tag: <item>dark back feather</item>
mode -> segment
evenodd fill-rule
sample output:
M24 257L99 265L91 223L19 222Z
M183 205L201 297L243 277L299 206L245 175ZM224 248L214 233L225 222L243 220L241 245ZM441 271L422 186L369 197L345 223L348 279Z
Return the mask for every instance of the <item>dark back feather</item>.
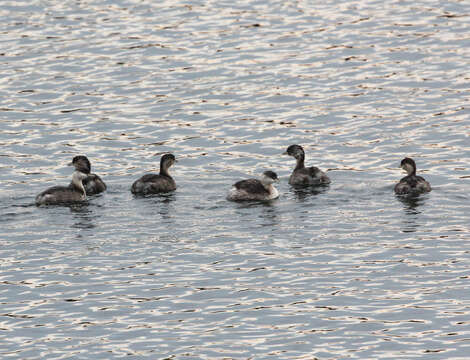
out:
M100 193L106 190L107 188L106 184L105 184L99 176L95 174L89 174L86 179L85 178L82 182L87 194L88 195L92 195Z
M258 193L262 194L263 193L267 194L269 193L267 189L263 186L260 180L256 179L245 179L247 180L243 180L236 182L233 186L238 189L245 191L249 193Z
M176 189L176 185L172 177L166 175L158 174L146 174L132 184L131 192L135 194L152 194L172 191Z

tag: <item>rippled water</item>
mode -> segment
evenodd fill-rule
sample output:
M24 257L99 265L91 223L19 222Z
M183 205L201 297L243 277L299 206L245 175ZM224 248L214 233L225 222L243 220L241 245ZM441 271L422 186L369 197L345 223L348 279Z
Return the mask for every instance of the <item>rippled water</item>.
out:
M105 358L125 356L176 359L438 359L465 359L470 351L470 244L469 239L470 122L469 118L470 4L466 1L246 1L232 2L216 1L35 1L4 1L1 6L0 95L1 188L0 205L0 353L3 358ZM69 183L72 170L65 165L77 154L85 154L108 185L107 193L90 198L86 204L67 207L34 207L34 195L52 185ZM235 204L224 199L232 182L257 175L268 168L280 174L280 198L270 203ZM136 198L128 191L132 182L146 172L157 170L160 154L171 151L180 160L171 170L179 187L171 196ZM295 190L286 183L295 162L280 154L293 142L305 146L308 164L327 170L333 184L324 190ZM397 167L404 156L414 157L419 171L433 186L433 191L416 199L400 199L393 194L393 184L404 175Z

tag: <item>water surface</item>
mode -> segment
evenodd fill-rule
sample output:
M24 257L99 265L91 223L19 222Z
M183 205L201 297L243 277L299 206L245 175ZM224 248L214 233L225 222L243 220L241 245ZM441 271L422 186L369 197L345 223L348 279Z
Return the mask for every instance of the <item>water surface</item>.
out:
M0 96L1 189L0 204L0 353L3 358L63 358L104 359L127 356L165 359L466 359L470 350L469 233L470 126L468 106L470 46L470 5L463 1L363 1L243 1L239 2L123 1L60 2L56 1L6 1L1 5ZM72 170L65 165L78 153L89 156L94 170L108 183L108 191L78 206L34 207L34 196L51 185L69 183ZM280 199L267 203L236 204L224 200L228 188L237 180L258 175L267 168L278 172ZM166 196L136 198L128 191L132 182L146 172L157 171L160 155L172 151L179 161L171 170L179 189ZM328 171L332 184L324 189L295 189L286 184L295 161L280 154L294 142L305 146L307 163ZM419 173L432 183L433 191L417 198L405 199L394 196L392 187L403 175L398 167L404 155L416 159Z

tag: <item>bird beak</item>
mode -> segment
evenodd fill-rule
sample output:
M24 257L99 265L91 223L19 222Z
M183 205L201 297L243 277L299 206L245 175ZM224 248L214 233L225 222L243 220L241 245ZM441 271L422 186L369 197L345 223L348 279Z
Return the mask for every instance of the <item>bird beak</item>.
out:
M287 151L286 151L281 154L283 155L289 155Z
M73 162L71 162L66 165L68 166L74 166Z

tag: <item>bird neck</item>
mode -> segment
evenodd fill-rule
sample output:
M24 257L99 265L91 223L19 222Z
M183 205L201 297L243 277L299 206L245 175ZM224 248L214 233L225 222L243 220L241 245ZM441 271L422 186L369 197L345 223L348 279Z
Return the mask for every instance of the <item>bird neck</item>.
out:
M168 166L164 165L166 164L161 164L160 167L160 175L161 175L165 176L170 177L168 169Z
M305 167L304 163L305 157L305 155L304 154L300 154L297 158L296 156L296 166L295 170L301 169Z
M410 176L416 175L416 167L415 167L410 164L406 164L404 167L406 172L407 172L407 175Z
M74 174L72 178L72 185L74 188L85 196L86 194L86 192L83 183L78 174Z
M279 196L279 192L278 191L273 185L274 184L270 184L266 187L266 191L267 189L269 195L269 199L274 199L278 197Z

